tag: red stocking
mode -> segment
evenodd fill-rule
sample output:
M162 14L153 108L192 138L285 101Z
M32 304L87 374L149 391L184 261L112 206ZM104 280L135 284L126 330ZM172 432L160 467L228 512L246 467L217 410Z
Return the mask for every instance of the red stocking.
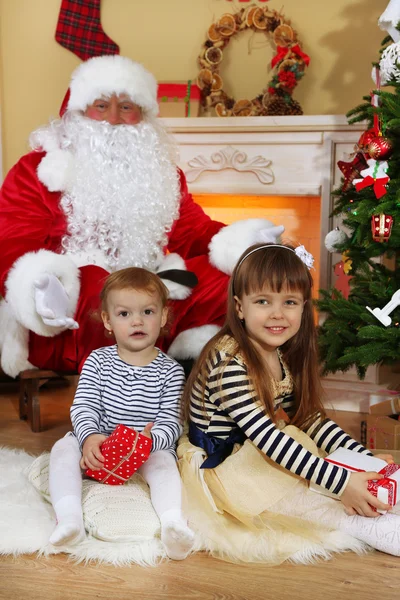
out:
M57 42L67 49L73 51L81 60L86 60L91 57L109 54L119 54L119 47L103 31L100 20L100 0L62 0L60 12L56 30L56 38Z

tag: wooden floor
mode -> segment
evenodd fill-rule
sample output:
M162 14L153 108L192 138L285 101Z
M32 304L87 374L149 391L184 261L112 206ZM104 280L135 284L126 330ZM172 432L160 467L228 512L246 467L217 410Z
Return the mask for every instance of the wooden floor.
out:
M0 557L0 600L84 600L89 599L126 600L137 597L143 600L174 599L263 600L271 598L275 600L345 600L383 600L400 598L400 559L376 552L360 557L350 553L336 556L329 561L310 566L299 566L287 564L272 568L252 565L232 565L198 553L182 562L168 562L152 569L133 566L124 568L98 565L76 565L63 555L40 559L34 555ZM74 387L73 382L68 386L54 386L41 392L43 432L33 434L27 423L18 419L18 399L14 386L0 387L0 445L21 448L35 455L50 449L53 443L69 430L69 408L73 395ZM361 414L339 413L333 417L355 437L358 437Z

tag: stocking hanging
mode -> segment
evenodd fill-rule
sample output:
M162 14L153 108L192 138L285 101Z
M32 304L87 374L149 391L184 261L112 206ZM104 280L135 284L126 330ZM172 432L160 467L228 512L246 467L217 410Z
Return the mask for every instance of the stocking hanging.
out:
M56 39L58 43L67 49L70 50L83 60L96 56L112 54L119 54L119 46L112 41L104 32L101 25L100 16L100 0L62 0L59 17L56 30Z

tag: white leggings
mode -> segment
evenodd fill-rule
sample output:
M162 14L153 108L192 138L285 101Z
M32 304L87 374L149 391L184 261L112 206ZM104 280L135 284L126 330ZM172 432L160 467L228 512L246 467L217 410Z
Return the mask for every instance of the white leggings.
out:
M181 511L182 501L182 490L181 481L175 458L171 453L165 450L160 450L151 454L149 458L138 471L149 485L152 504L159 518L168 511ZM50 462L49 484L51 501L54 507L63 498L67 496L74 496L80 499L82 494L82 473L79 464L82 455L76 437L72 435L68 435L56 442L51 451Z
M281 499L276 507L272 507L270 511L289 515L344 532L368 544L376 549L400 557L400 515L393 512L371 518L357 515L349 516L345 513L343 504L339 501L311 491L304 485L298 484L289 498Z

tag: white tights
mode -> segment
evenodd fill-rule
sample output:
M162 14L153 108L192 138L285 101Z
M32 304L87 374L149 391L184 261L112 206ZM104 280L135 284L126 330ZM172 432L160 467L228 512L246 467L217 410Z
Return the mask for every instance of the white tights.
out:
M343 504L339 501L311 491L304 485L298 484L290 498L283 499L276 508L277 512L297 517L332 528L342 531L380 551L400 557L400 515L391 513L371 518L357 515L353 516L346 515Z
M160 520L161 526L161 539L170 558L180 560L186 557L193 547L194 539L194 534L188 527L182 515L182 489L180 476L174 457L170 452L163 450L152 453L144 465L138 471L149 485L152 504ZM55 545L61 545L79 543L84 537L84 531L81 500L82 492L82 474L79 464L81 453L77 439L71 435L67 435L53 446L50 457L50 470L49 479L50 495L57 519L57 527L50 538L50 542Z

